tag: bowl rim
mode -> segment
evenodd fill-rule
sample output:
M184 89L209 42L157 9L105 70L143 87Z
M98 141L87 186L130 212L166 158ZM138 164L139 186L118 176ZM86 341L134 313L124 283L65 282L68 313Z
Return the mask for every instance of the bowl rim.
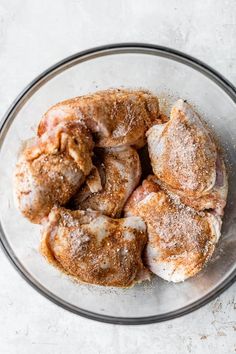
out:
M81 59L88 60L98 56L103 56L122 53L134 53L151 54L169 58L182 63L202 73L213 81L225 91L236 104L236 89L232 83L210 66L199 60L178 50L158 45L143 43L130 42L128 43L118 43L99 46L84 50L69 56L53 65L44 71L28 84L16 98L11 105L3 117L0 124L0 142L4 140L5 134L3 136L3 131L9 119L18 106L23 101L25 97L33 88L47 77L51 78L59 72L64 66L68 67L72 66L74 61ZM21 276L37 291L46 298L61 307L71 312L86 318L106 323L128 325L148 324L160 322L173 319L190 313L209 303L217 297L233 284L236 280L236 269L220 284L216 288L200 299L192 303L177 310L158 315L139 317L117 317L99 314L77 307L63 300L49 291L32 277L15 255L6 238L1 223L0 225L0 245L7 257Z

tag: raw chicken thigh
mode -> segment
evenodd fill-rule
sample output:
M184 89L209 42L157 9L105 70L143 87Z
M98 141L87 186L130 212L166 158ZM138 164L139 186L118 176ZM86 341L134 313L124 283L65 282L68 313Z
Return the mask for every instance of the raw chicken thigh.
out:
M157 184L154 176L149 176L149 178L143 182L142 186L138 187L127 202L125 209L125 215L128 216L132 215L139 216L144 220L147 226L148 240L144 255L146 264L151 271L165 280L176 282L182 281L198 273L205 265L213 253L216 244L220 236L221 219L207 212L198 213L182 204L177 203Z
M61 208L54 207L48 217L48 222L45 226L41 247L41 251L46 258L55 265L68 274L74 276L77 280L93 284L122 287L130 287L136 283L149 278L149 273L142 263L141 255L146 242L146 227L144 222L138 217L132 217L121 219L112 219L98 212L92 211L72 211Z
M87 183L78 193L73 199L73 202L75 209L81 209L85 210L90 209L100 211L104 214L111 217L120 217L124 204L139 182L141 174L141 168L138 154L135 149L128 147L127 148L117 149L113 148L113 149L100 150L98 153L97 167L101 182L97 181L96 170L93 171L93 185L91 182L91 176L88 176Z
M223 210L226 203L227 191L227 181L224 163L220 156L215 143L209 132L198 116L187 103L182 100L178 100L172 109L170 120L165 124L153 126L147 133L148 147L153 171L165 188L181 197L181 201L197 210L210 209L214 209L219 215L223 215Z
M101 147L116 147L124 145L144 145L145 141L145 133L151 126L160 122L159 115L159 106L157 97L146 91L138 90L134 91L121 89L115 90L107 90L94 93L90 95L78 97L58 103L49 109L43 117L38 128L38 135L41 136L45 131L49 131L61 122L72 121L78 121L86 126L94 134L96 146Z
M44 134L38 139L31 142L22 152L17 164L14 178L15 198L19 208L23 215L28 218L31 222L40 223L45 216L47 216L54 204L63 205L67 203L72 196L76 193L93 166L91 158L93 144L90 134L85 127L79 126L72 123L68 123L62 126L58 125L52 132Z

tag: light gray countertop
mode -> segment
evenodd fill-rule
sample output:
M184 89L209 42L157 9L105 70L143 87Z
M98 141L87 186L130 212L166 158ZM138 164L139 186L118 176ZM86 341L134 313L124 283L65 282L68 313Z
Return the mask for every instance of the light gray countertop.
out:
M171 47L181 50L202 60L220 72L236 86L236 2L232 0L200 0L196 1L182 0L117 0L85 0L0 0L0 116L2 116L16 95L39 73L57 61L80 50L107 43L132 41L154 43ZM199 310L184 317L171 321L153 325L124 327L93 322L67 312L48 301L31 288L16 272L0 250L0 354L7 354L65 354L81 353L86 354L104 353L108 354L131 353L139 354L152 353L209 353L220 354L236 352L236 283L217 299Z

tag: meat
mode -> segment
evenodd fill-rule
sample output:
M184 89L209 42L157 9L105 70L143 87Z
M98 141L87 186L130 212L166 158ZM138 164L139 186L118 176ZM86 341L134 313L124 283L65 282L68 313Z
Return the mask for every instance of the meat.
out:
M144 255L146 264L151 271L165 280L176 282L182 281L198 273L205 265L210 258L215 248L215 246L220 236L221 220L219 217L207 212L198 213L175 200L163 190L158 185L154 176L150 176L132 195L125 206L125 216L132 215L141 217L145 222L147 226L148 240Z
M141 257L142 251L146 242L146 227L143 221L138 217L131 217L123 219L112 219L105 216L98 212L92 211L70 211L63 208L54 207L48 217L48 222L45 226L41 246L41 252L47 259L51 263L55 265L68 274L74 276L77 280L88 283L100 285L123 287L129 287L142 280L149 279L149 273L143 265Z
M75 128L74 123L68 123L62 126L58 125L52 132L43 134L40 138L33 141L23 150L16 166L14 180L15 198L18 206L23 215L29 219L32 223L40 223L45 216L47 216L54 204L63 205L67 203L72 196L76 193L93 166L91 158L93 143L89 132L84 128L77 125Z
M49 131L61 122L76 121L82 123L94 134L96 146L101 147L116 147L126 145L136 145L140 146L144 144L145 140L145 133L151 126L160 122L159 115L159 109L158 98L146 91L138 90L134 91L130 90L119 89L117 90L108 90L102 91L89 95L78 97L58 103L49 109L42 118L38 128L38 135L41 136L44 132Z
M24 148L17 164L15 175L15 195L20 210L31 222L44 224L41 251L48 261L69 275L82 282L106 286L129 287L150 277L149 269L155 274L169 281L179 282L195 275L203 268L210 258L220 236L221 220L227 197L227 179L224 161L210 133L199 117L185 101L179 99L172 108L170 120L159 112L158 99L147 91L118 89L104 91L63 101L50 108L41 119L38 129L38 137ZM143 184L135 190L142 177ZM139 154L143 167L142 172ZM148 177L149 172L155 174Z
M171 188L188 195L196 197L200 196L210 190L215 183L216 173L215 169L217 153L216 147L209 133L203 125L199 118L186 102L179 100L173 107L171 113L170 121L163 125L155 126L147 132L149 152L154 173L159 179L164 181Z
M78 193L73 199L73 202L75 209L81 209L85 210L90 209L100 211L104 214L111 217L120 217L124 204L139 182L141 174L141 168L138 154L135 149L128 147L126 148L114 149L103 149L98 152L97 169L93 170L92 177L87 178L87 183ZM97 175L97 170L99 170L100 180Z
M163 187L180 196L182 201L186 204L198 210L209 209L215 209L219 215L223 215L223 209L226 203L227 191L227 181L224 163L221 157L214 141L211 135L198 116L187 103L182 100L178 100L172 109L170 120L166 124L153 126L147 133L148 146L152 167L154 173L162 183ZM220 185L217 176L221 176Z

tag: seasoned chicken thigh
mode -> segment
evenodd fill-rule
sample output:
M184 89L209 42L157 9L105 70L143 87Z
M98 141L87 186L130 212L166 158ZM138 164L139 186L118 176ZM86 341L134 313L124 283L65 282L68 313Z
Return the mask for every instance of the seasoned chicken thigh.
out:
M124 145L136 145L140 146L144 144L146 131L153 125L162 121L159 118L159 108L158 99L149 92L140 90L135 91L120 89L115 90L108 90L102 91L89 95L78 97L58 103L49 109L43 117L38 128L38 135L41 136L45 131L49 131L59 123L70 121L78 121L83 123L95 136L95 142L97 147L116 147Z
M218 217L206 212L197 213L192 209L182 204L177 203L164 191L160 187L155 181L155 177L152 176L143 182L142 186L138 187L131 196L125 207L125 215L133 215L140 216L145 222L147 226L148 240L145 252L145 262L151 271L165 280L176 282L182 281L198 273L205 265L213 253L216 244L220 236L221 219Z
M152 166L154 174L159 178L165 188L181 197L182 202L198 210L209 209L215 209L218 214L222 216L224 207L226 203L227 191L227 180L224 163L218 151L215 143L209 132L201 121L199 117L185 101L179 99L172 108L170 120L165 124L153 126L147 133L148 147Z
M31 222L40 223L43 218L47 216L54 204L63 205L76 193L93 166L91 158L93 144L90 134L86 128L77 126L72 123L68 123L62 126L58 125L52 132L43 134L39 139L33 141L23 150L16 166L15 174L14 178L15 198L20 210L24 216L28 218Z
M70 211L63 208L58 208L54 207L49 215L48 222L44 229L41 247L42 254L47 258L47 260L68 274L74 276L77 280L88 283L101 285L123 287L129 287L136 283L149 278L149 272L143 265L141 257L142 251L146 242L146 227L143 221L138 217L132 217L121 219L112 219L105 216L98 212L92 211Z
M97 177L94 173L96 170L93 171L93 184L91 182L91 176L88 176L87 183L78 193L73 199L73 203L76 209L81 209L85 210L90 209L100 211L104 214L111 217L119 217L122 211L124 204L139 182L141 174L141 168L138 154L135 149L129 147L121 149L101 149L98 154L97 168L102 182L97 181ZM94 189L97 192L93 192Z

